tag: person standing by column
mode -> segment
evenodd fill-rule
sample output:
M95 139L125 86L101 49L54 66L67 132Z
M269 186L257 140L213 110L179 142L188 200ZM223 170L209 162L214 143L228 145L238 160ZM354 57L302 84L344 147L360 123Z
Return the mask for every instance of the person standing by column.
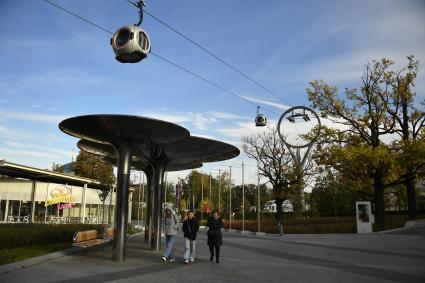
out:
M214 250L215 248L216 263L219 263L220 251L220 246L223 245L222 237L221 228L223 228L223 222L219 215L217 210L214 210L211 217L209 217L207 224L208 229L209 229L207 233L208 238L207 243L209 247L210 253L210 261L213 261L214 255Z
M187 264L190 262L194 262L195 256L195 251L196 239L197 233L199 229L199 225L195 217L194 218L194 213L191 209L188 213L183 225L182 229L184 233L185 243L184 263Z
M173 247L178 230L179 219L178 218L176 214L172 208L168 207L165 209L164 226L164 233L166 237L166 245L161 258L165 263L168 259L171 263L175 261L175 259L173 251Z

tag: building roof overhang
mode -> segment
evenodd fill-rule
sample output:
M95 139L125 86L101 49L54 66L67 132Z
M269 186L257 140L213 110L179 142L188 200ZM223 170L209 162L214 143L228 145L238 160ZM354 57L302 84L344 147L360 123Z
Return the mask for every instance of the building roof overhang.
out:
M78 186L82 186L86 185L91 188L97 189L101 188L101 184L99 181L87 178L65 174L52 171L9 162L5 160L0 160L0 175L5 175L16 178L20 178L27 179L35 181L65 184L73 185Z

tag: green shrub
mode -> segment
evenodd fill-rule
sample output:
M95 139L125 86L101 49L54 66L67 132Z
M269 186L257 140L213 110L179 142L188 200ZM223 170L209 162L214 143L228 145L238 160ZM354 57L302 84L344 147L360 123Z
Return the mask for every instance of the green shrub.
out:
M67 243L71 243L73 236L76 231L93 230L102 231L102 225L72 224L2 224L0 227L0 249L11 249L19 247L28 247L37 245Z
M284 234L312 234L345 233L357 233L356 220L354 217L310 217L303 218L297 217L293 214L285 214L283 221L284 223ZM387 215L385 225L381 226L374 224L374 232L379 231L403 227L407 219L407 215ZM261 225L261 231L268 233L279 233L274 216L270 214L263 216L262 214ZM253 231L257 231L257 222L254 220L245 220L245 230ZM239 220L232 221L232 229L241 230L242 228L242 221L238 219ZM225 228L229 228L229 224L227 219L225 219Z

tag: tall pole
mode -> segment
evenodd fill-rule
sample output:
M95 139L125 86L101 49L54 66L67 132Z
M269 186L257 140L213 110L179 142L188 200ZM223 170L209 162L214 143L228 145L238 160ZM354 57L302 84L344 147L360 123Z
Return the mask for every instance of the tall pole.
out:
M229 188L229 229L231 229L232 225L232 211L231 200L232 184L232 178L231 180L232 173L231 175L232 171L232 166L229 166L230 170Z
M245 215L244 216L245 212L245 206L244 197L245 199L244 195L245 191L244 190L244 163L242 160L242 231L246 230L244 229Z
M204 197L203 190L203 173L201 170L201 224L202 226L203 214L203 201Z
M140 206L141 196L140 198L141 190L142 173L143 172L139 171L139 187L138 198L138 202L137 219L137 224L140 229Z
M260 202L260 180L259 169L259 165L257 161L257 220L258 232L260 232L260 215L261 211Z
M143 173L142 178L142 197L141 201L142 205L141 216L142 222L144 218L143 207L144 197L145 193L144 182L145 182L144 177L145 176Z
M209 191L209 199L212 204L212 176L210 172L209 181L210 181L209 184L210 182Z
M164 201L165 204L167 201L167 173L165 173L164 176L165 182L164 180L165 186Z
M193 182L194 176L194 172L192 169L192 183L190 187L189 185L189 189L188 202L188 209L191 210L190 206L191 198L191 193L193 189Z
M218 207L218 211L221 212L221 171L219 168L219 194Z

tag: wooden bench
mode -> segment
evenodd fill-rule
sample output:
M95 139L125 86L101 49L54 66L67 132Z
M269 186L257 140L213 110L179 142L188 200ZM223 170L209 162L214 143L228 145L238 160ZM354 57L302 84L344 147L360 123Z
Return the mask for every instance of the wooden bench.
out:
M73 241L74 241L73 246L83 248L87 248L97 246L104 246L111 243L113 241L114 233L114 229L112 228L107 228L107 229L104 234L105 235L102 235L95 230L79 231L74 234Z

